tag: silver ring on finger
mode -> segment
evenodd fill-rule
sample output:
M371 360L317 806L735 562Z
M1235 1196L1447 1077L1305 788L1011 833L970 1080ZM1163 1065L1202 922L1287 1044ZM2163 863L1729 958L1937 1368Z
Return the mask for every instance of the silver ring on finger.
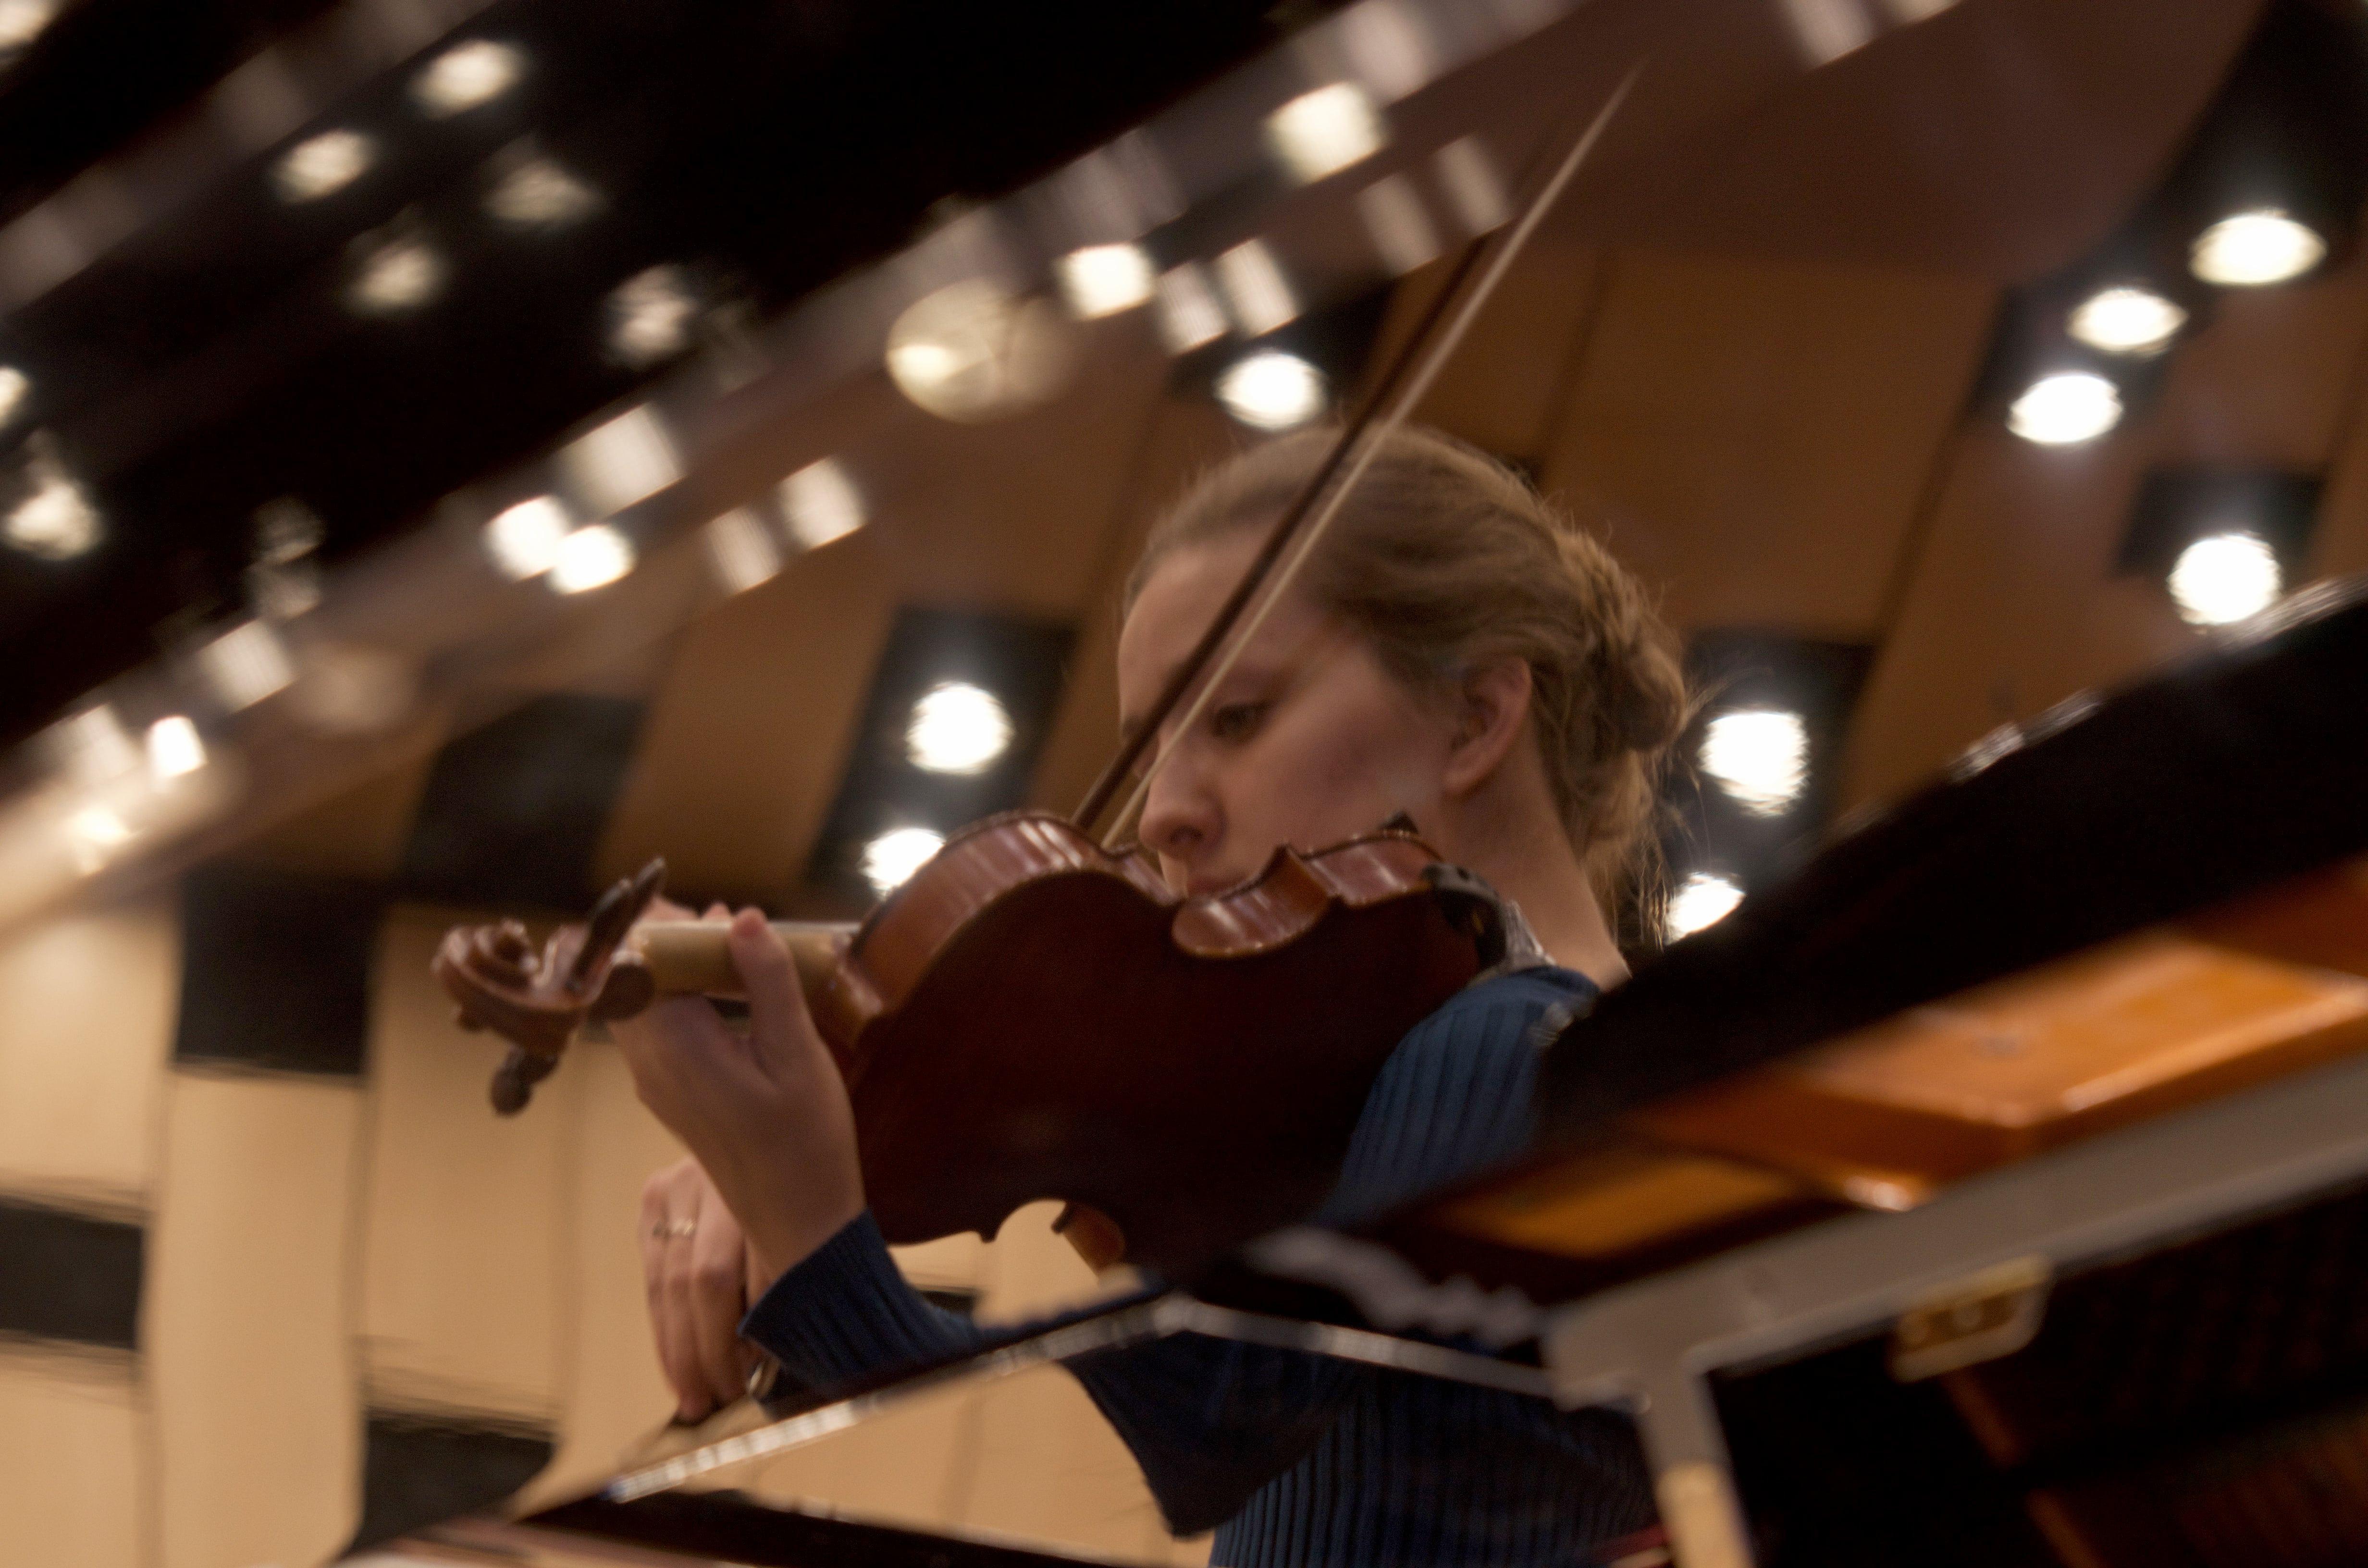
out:
M689 1238L695 1234L698 1227L696 1221L689 1219L666 1219L655 1222L650 1231L653 1237L658 1239Z

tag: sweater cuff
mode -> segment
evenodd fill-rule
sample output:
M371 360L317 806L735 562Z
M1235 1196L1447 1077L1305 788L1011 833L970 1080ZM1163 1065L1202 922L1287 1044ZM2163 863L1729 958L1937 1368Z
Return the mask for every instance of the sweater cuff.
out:
M811 1391L846 1382L901 1364L934 1358L960 1349L964 1338L950 1317L931 1306L901 1276L872 1216L867 1209L819 1248L776 1280L742 1320L740 1334L772 1355L793 1381Z

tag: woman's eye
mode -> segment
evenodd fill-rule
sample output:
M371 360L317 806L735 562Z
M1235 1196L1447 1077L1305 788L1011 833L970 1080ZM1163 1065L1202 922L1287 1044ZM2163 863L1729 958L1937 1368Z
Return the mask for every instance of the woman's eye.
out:
M1212 710L1209 720L1211 733L1221 741L1238 741L1246 739L1256 731L1267 710L1265 703L1236 703L1219 706Z

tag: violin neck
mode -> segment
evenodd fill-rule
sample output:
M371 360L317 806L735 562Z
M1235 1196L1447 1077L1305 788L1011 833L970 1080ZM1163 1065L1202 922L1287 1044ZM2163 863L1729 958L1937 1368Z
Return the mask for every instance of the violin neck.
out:
M635 926L628 944L639 951L659 994L743 995L744 988L727 947L725 925L709 922L655 921ZM838 949L856 928L851 924L819 922L772 922L771 928L789 949L805 994L812 998L831 976Z

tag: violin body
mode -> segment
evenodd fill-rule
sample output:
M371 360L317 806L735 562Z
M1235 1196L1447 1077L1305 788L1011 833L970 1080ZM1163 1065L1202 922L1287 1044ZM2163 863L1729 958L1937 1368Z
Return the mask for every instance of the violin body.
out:
M1183 1274L1260 1232L1304 1216L1328 1193L1371 1082L1397 1040L1502 953L1502 919L1493 898L1407 832L1385 831L1316 853L1279 850L1259 876L1215 896L1178 896L1142 858L1109 853L1064 818L1019 812L961 832L827 955L801 954L800 972L816 1026L840 1064L853 1104L866 1196L888 1240L905 1244L969 1230L991 1236L1014 1209L1049 1197L1088 1208L1116 1223L1129 1261ZM541 1061L580 1017L628 1015L666 988L646 960L605 929L588 964L584 926L554 935L541 961L513 961L506 976L480 960L499 928L455 929L435 968L469 1019L501 1031Z

